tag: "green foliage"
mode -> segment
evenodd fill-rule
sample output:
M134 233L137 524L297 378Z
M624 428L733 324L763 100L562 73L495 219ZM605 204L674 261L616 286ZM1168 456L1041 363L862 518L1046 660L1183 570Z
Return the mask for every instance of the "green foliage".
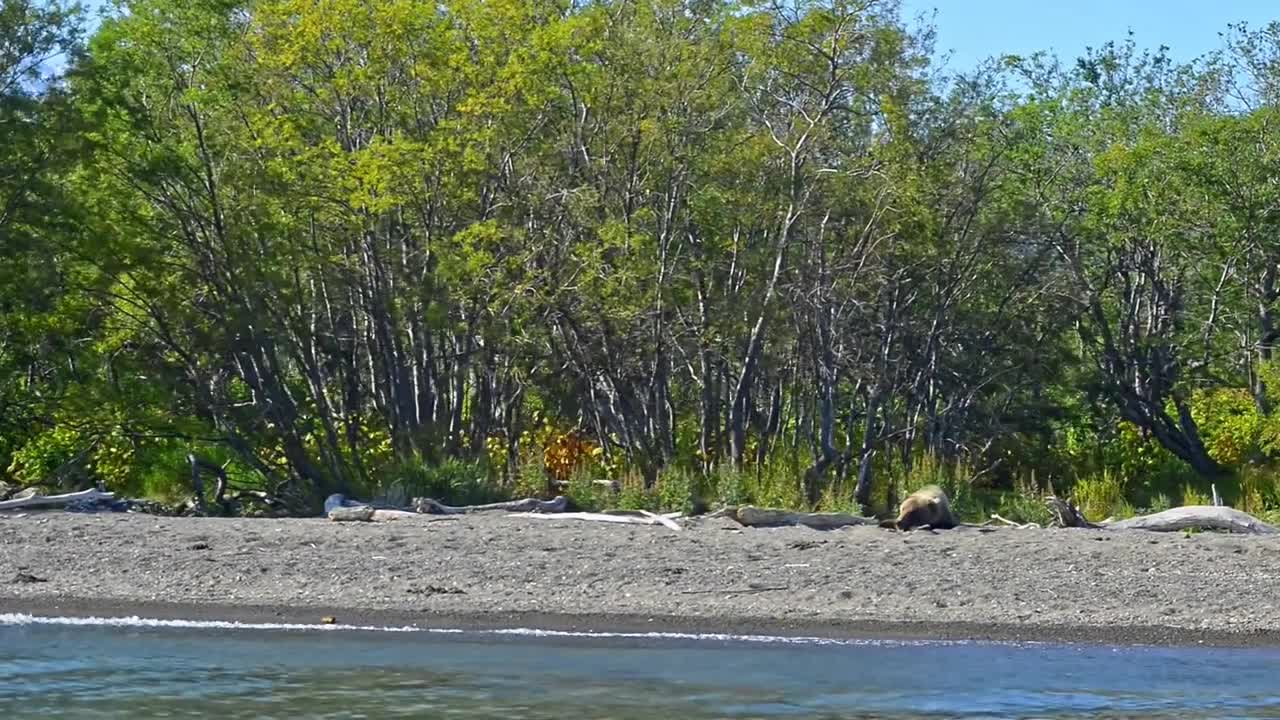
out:
M872 452L871 505L879 512L926 483L944 487L962 517L1043 518L1030 475L1076 493L1095 517L1218 489L1259 513L1280 505L1273 478L1280 463L1280 367L1272 360L1280 231L1280 50L1275 29L1233 32L1221 54L1185 65L1127 43L1108 43L1067 64L1046 55L1011 59L956 78L931 65L932 32L908 27L895 0L778 5L674 0L584 3L369 0L129 0L82 45L79 13L59 2L14 0L0 7L0 321L0 468L22 483L42 482L77 458L68 481L170 498L184 493L186 448L227 463L238 484L306 493L400 491L456 503L566 491L577 506L677 509L736 504L854 511L858 462ZM1250 98L1228 98L1224 78L1250 74ZM61 53L67 77L47 77L39 60ZM617 496L592 480L619 479Z
M10 476L23 485L33 485L41 483L53 477L55 471L72 461L85 444L85 440L79 432L67 427L57 427L35 435L22 446L12 453L11 462L7 470Z
M1170 496L1163 493L1160 493L1150 498L1148 505L1142 508L1134 508L1134 515L1152 514L1171 509L1176 506L1173 500Z
M1004 518L1019 523L1034 523L1042 527L1047 527L1052 518L1048 508L1044 503L1042 497L1018 491L1000 493L998 502L995 507L994 512ZM986 518L970 518L976 522L985 521Z
M708 494L712 504L720 507L749 505L755 503L752 483L748 474L734 469L728 464L717 465L707 480L709 487Z
M1260 517L1270 511L1280 509L1280 475L1275 467L1267 467L1250 465L1240 469L1238 476L1238 496L1233 505L1239 509Z
M448 459L436 466L419 459L402 461L387 473L382 488L396 488L408 498L423 497L434 499L445 504L455 505L481 504L509 499L490 479L485 463Z
M571 475L564 493L576 509L584 511L597 511L608 508L615 502L611 487L594 482L599 478L587 468L579 468Z
M1098 475L1082 478L1076 481L1070 496L1088 520L1096 522L1109 518L1121 519L1133 516L1133 509L1125 498L1125 487L1120 477L1107 470Z
M896 463L888 465L891 479L900 489L899 500L920 489L934 484L946 492L953 511L959 518L986 520L988 504L970 483L976 474L965 461L950 461L929 453L919 453L913 456L909 470ZM897 508L886 508L887 513L896 513Z
M1190 485L1184 485L1182 489L1181 501L1181 505L1185 506L1194 505L1212 505L1212 497L1208 492L1201 490Z
M680 512L691 515L701 507L700 487L702 482L700 474L686 467L676 465L663 468L656 480L657 504L661 512Z
M779 452L770 458L766 463L748 471L747 483L753 503L765 507L802 508L806 507L802 478L804 469L794 454Z
M660 497L655 488L645 489L643 479L629 474L621 480L618 495L614 501L618 509L629 510L644 510L652 512L658 512L662 510Z
M527 451L520 457L519 462L514 472L513 495L520 497L543 497L549 494L549 479L542 464L542 457L533 458ZM590 484L591 474L588 469L579 467L570 477L570 486L569 497L574 497L574 483L580 484L584 482Z

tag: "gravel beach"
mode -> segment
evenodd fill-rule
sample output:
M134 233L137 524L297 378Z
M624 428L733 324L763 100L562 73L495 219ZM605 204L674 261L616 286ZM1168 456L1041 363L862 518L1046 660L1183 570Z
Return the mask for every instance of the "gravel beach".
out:
M215 519L47 512L0 516L0 611L52 615L146 616L315 623L328 614L345 623L464 627L533 626L551 629L760 633L793 635L1280 646L1280 537L1100 530L979 530L903 533L868 527L823 532L804 528L748 529L722 518L691 521L681 533L661 527L478 515L378 523L336 523L323 519Z

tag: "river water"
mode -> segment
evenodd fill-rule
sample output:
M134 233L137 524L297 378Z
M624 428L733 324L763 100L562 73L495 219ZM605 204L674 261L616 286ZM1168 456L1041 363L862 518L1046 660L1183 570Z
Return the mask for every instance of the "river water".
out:
M1280 718L1280 651L1255 649L1151 648L978 643L862 642L837 643L786 639L642 635L599 637L521 631L462 633L331 628L325 630L263 626L42 619L0 614L0 718L564 718L568 719L759 718Z

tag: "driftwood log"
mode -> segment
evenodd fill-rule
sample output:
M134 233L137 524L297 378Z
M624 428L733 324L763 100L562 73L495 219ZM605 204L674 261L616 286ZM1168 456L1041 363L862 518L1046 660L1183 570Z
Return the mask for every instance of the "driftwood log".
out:
M815 529L824 530L857 525L876 525L880 522L876 518L840 513L809 513L745 506L726 509L726 514L740 524L749 527L776 527L801 525Z
M375 508L371 506L336 507L327 513L329 519L336 522L386 522L403 520L428 522L457 519L455 515L442 516L395 509Z
M114 501L115 497L113 492L106 492L96 489L89 489L84 491L55 495L36 495L24 498L4 501L0 501L0 510L7 510L28 507L51 506L65 505L69 503L83 503L105 501Z
M360 505L356 506L338 506L327 510L326 516L331 520L342 522L366 522L373 521L374 514L377 510L373 507L368 505Z
M410 509L382 507L350 499L340 494L334 494L327 498L324 505L325 514L331 520L341 522L380 522L416 519L444 519L437 516L454 516L468 513L494 511L525 512L530 514L547 513L561 513L567 506L567 498L560 496L548 501L531 498L516 501L469 506L449 506L429 498L417 498Z
M1249 534L1278 534L1280 530L1246 513L1229 507L1209 505L1185 506L1151 514L1117 521L1109 520L1098 523L1089 522L1072 502L1051 495L1045 501L1054 517L1054 522L1056 526L1116 530L1144 530L1158 532L1173 532L1190 529L1207 529Z
M506 517L538 518L552 520L571 520L605 522L624 524L661 525L677 531L683 530L675 521L682 514L676 513L660 515L639 510L636 514L626 513L612 513L570 512L551 514L527 513L513 513Z
M224 464L219 464L200 457L192 453L186 455L190 467L192 487L194 494L195 509L200 514L207 514L208 509L205 497L203 475L207 473L214 475L217 481L213 501L223 514L230 514L230 505L226 498L226 494L228 487L228 479L226 468L230 461Z
M426 514L441 514L448 515L492 511L543 513L561 513L567 509L568 501L565 496L558 496L551 500L541 500L534 498L527 498L520 500L469 506L449 506L430 498L415 498L412 507L415 512Z
M615 480L601 479L591 480L591 484L605 488L615 493L620 492L621 488L620 483ZM553 483L556 488L568 488L572 483L572 481L566 480L557 480Z
M1280 530L1244 512L1223 506L1185 506L1152 514L1100 524L1107 529L1133 529L1168 532L1195 528L1254 534L1276 534Z
M1051 495L1045 498L1044 501L1052 516L1051 525L1056 527L1093 528L1101 527L1085 519L1083 514L1070 500Z

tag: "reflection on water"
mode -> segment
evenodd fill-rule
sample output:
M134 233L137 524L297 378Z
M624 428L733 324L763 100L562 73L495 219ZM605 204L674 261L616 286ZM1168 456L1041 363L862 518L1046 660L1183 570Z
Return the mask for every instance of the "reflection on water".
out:
M936 718L947 717L1280 718L1280 651L978 644L872 643L834 646L650 639L548 638L482 635L33 625L0 625L0 717L5 718L385 718L408 717L471 718Z

